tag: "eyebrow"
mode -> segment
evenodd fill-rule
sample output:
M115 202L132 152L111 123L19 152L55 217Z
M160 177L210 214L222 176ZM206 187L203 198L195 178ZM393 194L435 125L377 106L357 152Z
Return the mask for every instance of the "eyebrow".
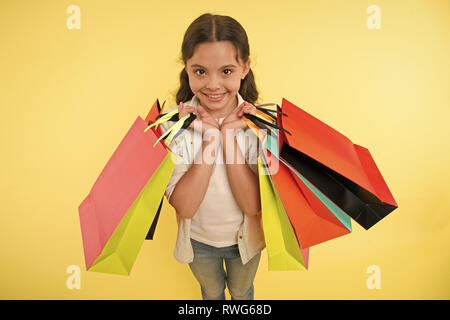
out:
M229 67L236 68L237 66L232 64L228 64L228 65L223 66L220 68L225 68ZM194 64L190 67L198 67L202 68L207 69L207 68L198 64Z

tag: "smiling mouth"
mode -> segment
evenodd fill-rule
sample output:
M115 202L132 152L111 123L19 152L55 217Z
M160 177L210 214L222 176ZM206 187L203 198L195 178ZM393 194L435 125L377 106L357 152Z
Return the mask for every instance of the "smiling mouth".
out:
M216 99L214 98L219 98L226 94L227 93L217 94L207 94L205 93L203 94L211 98Z

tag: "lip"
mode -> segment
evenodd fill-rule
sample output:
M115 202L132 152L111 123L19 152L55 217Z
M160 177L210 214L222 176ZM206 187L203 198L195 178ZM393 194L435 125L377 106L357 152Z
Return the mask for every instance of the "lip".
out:
M211 102L218 102L222 101L225 96L228 93L221 93L219 98L213 98L209 97L206 93L203 93L207 99ZM217 95L219 94L215 94L213 95Z

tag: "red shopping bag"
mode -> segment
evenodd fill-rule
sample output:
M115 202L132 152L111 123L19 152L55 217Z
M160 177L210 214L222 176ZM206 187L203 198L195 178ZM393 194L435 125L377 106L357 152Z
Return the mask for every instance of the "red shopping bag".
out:
M352 141L334 129L283 98L281 110L288 115L279 114L277 118L277 124L293 134L287 135L280 131L279 137L280 151L280 157L293 167L341 208L345 212L366 229L368 229L398 207L388 187L376 165L368 149L353 143Z
M293 228L301 248L304 249L318 244L344 235L350 233L350 231L313 193L283 162L279 160L277 172L271 172L271 177L277 192L285 209ZM273 161L278 161L270 151L266 149L266 154L268 162Z

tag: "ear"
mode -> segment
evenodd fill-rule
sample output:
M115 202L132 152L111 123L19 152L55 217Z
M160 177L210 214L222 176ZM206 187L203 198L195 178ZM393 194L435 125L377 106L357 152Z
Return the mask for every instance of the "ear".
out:
M242 79L244 79L246 75L247 75L250 70L250 61L249 59L245 65L244 70L244 75L243 73Z

